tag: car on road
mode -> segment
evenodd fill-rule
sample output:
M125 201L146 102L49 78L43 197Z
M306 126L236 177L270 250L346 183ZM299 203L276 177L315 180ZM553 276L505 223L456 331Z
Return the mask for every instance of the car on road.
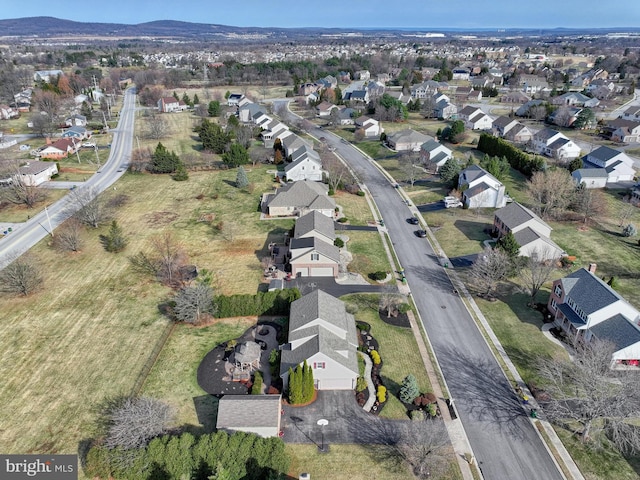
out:
M411 217L407 219L407 222L413 225L418 225L419 223L419 222L418 218L414 217Z
M421 238L426 238L427 234L428 233L424 230L420 229L415 231L415 235Z

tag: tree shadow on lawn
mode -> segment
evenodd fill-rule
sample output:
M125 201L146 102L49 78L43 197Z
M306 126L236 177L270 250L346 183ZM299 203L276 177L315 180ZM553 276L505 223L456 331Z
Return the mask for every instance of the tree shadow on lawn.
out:
M199 423L202 426L195 429L200 431L198 433L211 433L216 429L219 399L213 395L202 395L193 398L194 405ZM196 433L192 431L191 433Z
M481 246L483 241L491 238L488 234L483 231L487 228L491 228L491 224L487 222L472 221L464 220L456 220L453 225L470 240L479 242Z
M262 261L263 258L270 256L269 245L274 244L280 245L284 245L285 237L285 233L289 232L289 230L282 227L277 227L267 233L267 236L264 243L262 247L254 252L259 261ZM279 258L283 255L278 255Z

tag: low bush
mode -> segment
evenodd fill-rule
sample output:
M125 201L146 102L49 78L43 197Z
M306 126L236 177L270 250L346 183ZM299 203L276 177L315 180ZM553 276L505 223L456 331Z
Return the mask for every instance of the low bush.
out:
M369 278L375 281L381 281L387 278L387 272L385 271L378 271L368 274Z
M344 242L341 238L337 237L334 241L334 245L339 248L343 248L344 246Z
M340 223L346 223L348 221L347 217L341 217L337 219L337 222Z
M356 392L361 392L367 389L367 384L366 380L362 377L358 377L357 379L356 388Z
M411 306L407 303L402 303L397 306L397 309L400 314L406 314L410 309L411 311Z
M251 390L251 395L258 395L262 394L263 377L261 372L259 371L255 371L254 377L254 381Z
M437 407L435 403L432 403L427 406L426 410L429 414L431 417L435 417L437 414Z
M300 291L296 288L269 292L259 292L255 295L248 294L227 296L221 295L216 297L214 301L217 307L217 318L223 318L242 316L265 315L289 315L290 303L301 297Z
M426 417L424 411L420 410L414 410L409 413L411 421L424 421Z
M365 192L361 190L360 189L357 193L358 196L363 197L365 196Z
M374 365L379 365L381 362L381 358L379 354L376 350L372 350L370 353L371 358Z
M382 403L386 402L387 396L387 390L385 386L381 385L379 385L377 389L377 393L376 395L378 402Z

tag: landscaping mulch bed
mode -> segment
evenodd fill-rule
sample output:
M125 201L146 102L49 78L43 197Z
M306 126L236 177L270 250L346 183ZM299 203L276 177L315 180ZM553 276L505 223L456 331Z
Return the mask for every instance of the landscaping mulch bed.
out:
M389 324L393 326L404 328L411 328L410 323L407 313L402 313L396 312L396 315L388 316L386 311L378 311L379 317L383 322Z

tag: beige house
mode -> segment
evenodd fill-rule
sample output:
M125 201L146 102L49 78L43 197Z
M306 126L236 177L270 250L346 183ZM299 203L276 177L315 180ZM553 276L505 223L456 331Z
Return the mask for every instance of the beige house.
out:
M290 240L288 256L292 277L305 277L309 276L316 277L337 277L339 272L340 258L339 248L334 245L335 233L333 219L317 211L313 211L306 214L297 219L294 231L294 237Z
M19 167L18 172L15 176L20 178L25 185L33 186L37 186L47 181L51 180L52 176L57 174L58 172L57 166L55 162L30 161L26 163L26 165Z
M282 217L301 216L311 211L316 210L329 217L333 218L336 206L335 200L328 195L328 187L324 184L318 182L306 181L298 181L285 184L273 193L269 194L264 194L262 200L262 211L272 217Z
M434 138L411 129L406 129L390 134L386 138L386 142L390 148L396 151L410 151L419 152L423 144L428 141Z

